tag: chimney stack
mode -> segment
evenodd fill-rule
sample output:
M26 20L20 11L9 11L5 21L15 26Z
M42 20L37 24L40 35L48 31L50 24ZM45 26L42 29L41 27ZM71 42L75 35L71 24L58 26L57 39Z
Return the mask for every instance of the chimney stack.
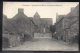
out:
M73 12L74 8L73 6L71 9L71 12Z
M19 14L24 13L24 10L22 8L18 8L18 13L21 13Z

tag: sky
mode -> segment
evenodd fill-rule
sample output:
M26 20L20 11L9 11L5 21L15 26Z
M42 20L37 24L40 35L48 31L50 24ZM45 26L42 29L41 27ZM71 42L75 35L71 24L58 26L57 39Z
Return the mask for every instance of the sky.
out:
M53 25L56 21L56 14L61 15L66 15L70 12L72 7L76 7L79 3L80 2L3 2L3 14L7 16L9 18L13 18L18 12L18 8L23 8L24 9L24 13L29 17L33 17L36 12L38 12L41 18L52 18L53 20Z

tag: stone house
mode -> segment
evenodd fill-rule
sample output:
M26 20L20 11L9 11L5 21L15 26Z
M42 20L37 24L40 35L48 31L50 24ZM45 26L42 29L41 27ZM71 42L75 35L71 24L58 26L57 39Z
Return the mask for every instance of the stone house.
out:
M40 15L36 12L34 16L33 17L29 17L24 14L24 11L21 7L20 9L19 7L18 12L13 18L9 19L8 20L7 16L3 15L3 36L7 38L9 41L10 47L18 45L22 42L28 40L30 40L34 38L34 33L38 32L41 33L44 31L46 32L50 32L49 27L52 23L52 19L44 18L46 19L40 18ZM7 34L5 34L5 31L7 31ZM43 29L44 29L44 30L43 31ZM3 40L3 42L4 42L4 41Z
M58 15L58 18L56 20L56 25L55 23L56 29L56 36L58 40L62 40L63 38L64 33L63 35L64 31L63 33L64 30L64 21L65 15Z
M75 42L79 40L75 38L78 37L78 34L79 34L79 5L74 8L72 8L71 12L69 14L67 14L68 15L62 16L62 18L60 18L60 15L58 16L59 18L57 20L61 20L61 21L58 21L56 22L56 36L59 37L59 39L62 39L63 41L66 41L66 42L74 42L75 41ZM60 33L59 33L59 30L60 30ZM58 22L59 22L59 23ZM74 41L73 40L74 40ZM75 40L76 40L76 41Z
M9 22L9 20L8 20L6 15L3 15L3 27L2 32L3 30L2 35L2 46L3 48L7 48L15 46L20 45L20 41L21 40L17 39L21 37L17 34L12 32L14 32L14 31L11 26Z
M50 25L52 25L52 18L40 18L40 14L39 16L38 12L36 12L33 18L33 20L36 26L37 30L34 32L41 33L46 32L44 33L50 32Z
M70 42L76 42L77 41L78 42L79 30L79 5L75 6L77 7L71 9L71 11L68 15L67 17L68 17L70 25L69 23L70 32L69 35L71 38L69 38L73 41ZM77 39L76 40L76 38L77 38Z

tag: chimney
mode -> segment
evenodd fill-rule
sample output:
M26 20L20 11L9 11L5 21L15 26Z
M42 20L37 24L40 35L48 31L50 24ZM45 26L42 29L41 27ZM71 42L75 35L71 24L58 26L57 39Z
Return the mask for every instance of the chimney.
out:
M56 13L56 23L58 19L59 14L58 16L58 13Z
M24 13L24 10L22 8L18 8L18 13L20 14Z
M73 12L74 8L73 6L71 9L71 12Z

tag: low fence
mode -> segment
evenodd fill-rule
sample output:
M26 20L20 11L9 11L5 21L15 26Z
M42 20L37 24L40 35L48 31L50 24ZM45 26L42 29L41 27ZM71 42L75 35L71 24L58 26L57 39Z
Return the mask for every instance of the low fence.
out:
M50 33L34 33L34 38L52 38L52 34Z

